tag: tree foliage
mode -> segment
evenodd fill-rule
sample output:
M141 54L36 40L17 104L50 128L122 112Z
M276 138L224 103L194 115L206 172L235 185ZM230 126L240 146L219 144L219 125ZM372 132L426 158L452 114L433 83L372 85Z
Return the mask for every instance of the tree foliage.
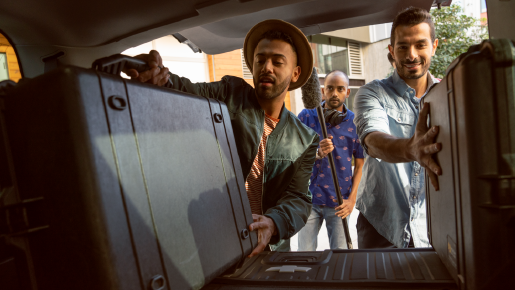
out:
M488 39L488 31L486 25L481 25L479 19L461 14L462 8L456 4L449 7L444 7L441 9L434 9L430 10L435 26L436 37L439 41L436 53L432 60L430 70L433 75L438 78L443 78L447 68L455 58L466 51L472 45L480 43L484 39Z

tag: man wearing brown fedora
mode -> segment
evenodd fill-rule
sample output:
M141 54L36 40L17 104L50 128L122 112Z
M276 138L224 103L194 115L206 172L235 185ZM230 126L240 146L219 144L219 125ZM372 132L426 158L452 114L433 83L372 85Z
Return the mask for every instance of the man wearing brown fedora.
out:
M250 256L261 253L269 243L273 250L289 251L289 239L303 227L311 211L311 194L308 189L311 174L319 141L318 135L302 123L284 105L284 100L288 91L301 87L311 75L313 64L312 52L308 41L302 32L292 24L279 20L266 20L255 25L246 36L243 49L246 63L253 75L254 87L246 83L243 79L232 76L225 76L218 82L194 84L189 80L168 72L168 68L162 68L162 61L158 52L152 51L143 57L152 69L145 72L129 71L128 74L134 79L163 86L170 78L175 89L219 100L225 102L229 111L243 173L246 178L246 187L251 206L254 222L249 227L251 231L257 230L259 243Z

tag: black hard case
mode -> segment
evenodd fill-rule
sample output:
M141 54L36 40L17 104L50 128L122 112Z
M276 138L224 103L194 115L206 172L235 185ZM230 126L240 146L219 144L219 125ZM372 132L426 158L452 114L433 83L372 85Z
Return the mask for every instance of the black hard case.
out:
M252 218L228 112L224 103L173 90L135 82L92 70L66 67L20 83L10 91L5 99L5 120L19 192L20 203L36 199L41 200L36 209L27 211L30 219L43 221L44 225L33 232L12 233L12 238L21 236L28 244L29 268L38 289L198 289L245 258L257 244L256 234L246 231Z
M241 268L232 274L222 276L217 278L203 290L256 289L376 289L456 289L456 284L437 255L432 249L388 249L366 250L328 250L321 252L291 252L287 253L275 252L266 252L247 260ZM292 266L292 269L288 269L284 266Z
M443 173L439 178L440 190L436 191L427 181L427 198L430 240L434 248L461 289L504 289L515 282L515 168L515 96L514 92L515 78L515 50L511 40L491 40L474 47L454 61L448 69L446 77L428 93L424 100L430 103L430 124L439 126L440 130L436 141L442 143L442 151L436 155L437 160L442 168Z

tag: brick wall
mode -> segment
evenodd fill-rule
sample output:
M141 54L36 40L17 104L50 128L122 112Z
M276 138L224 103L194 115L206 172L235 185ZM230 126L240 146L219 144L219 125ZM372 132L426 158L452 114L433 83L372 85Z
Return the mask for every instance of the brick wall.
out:
M22 77L18 61L15 53L13 48L5 37L1 34L0 35L0 53L6 53L9 76L10 79L16 82Z

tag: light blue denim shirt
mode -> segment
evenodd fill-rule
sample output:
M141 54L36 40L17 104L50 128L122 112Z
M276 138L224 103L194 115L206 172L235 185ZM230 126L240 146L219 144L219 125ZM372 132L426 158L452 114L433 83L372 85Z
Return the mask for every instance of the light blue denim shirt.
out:
M420 108L420 100L416 96L415 90L406 84L395 71L391 77L381 80L375 80L360 88L356 95L354 104L355 116L354 122L356 126L358 135L365 151L365 161L361 181L358 189L356 207L374 227L379 233L397 247L404 248L408 246L411 232L415 247L430 247L427 232L426 216L424 168L416 162L402 163L388 163L376 158L371 158L363 141L367 134L376 131L382 132L400 138L411 138L414 134ZM438 82L428 72L428 89Z

